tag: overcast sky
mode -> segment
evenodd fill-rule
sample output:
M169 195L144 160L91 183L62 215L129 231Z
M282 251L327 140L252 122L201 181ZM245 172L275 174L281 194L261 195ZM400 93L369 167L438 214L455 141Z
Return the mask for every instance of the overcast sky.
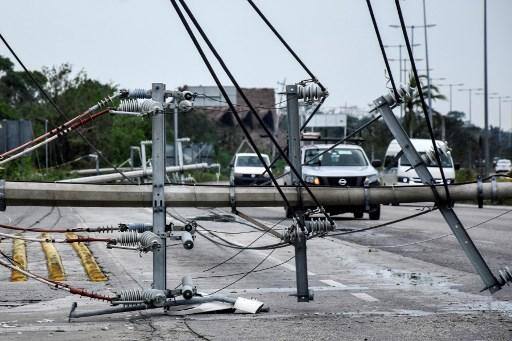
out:
M70 62L76 70L84 69L90 77L128 87L149 87L152 82L164 82L171 88L181 85L212 85L212 81L168 0L24 0L4 1L0 13L0 30L30 69ZM314 1L292 0L254 0L315 74L329 89L330 95L326 106L357 105L364 108L373 100L387 91L383 63L365 0L326 0ZM248 87L277 87L277 81L297 82L308 77L244 0L189 0L188 3L241 85ZM427 22L438 25L428 31L432 78L447 78L442 83L464 83L464 88L483 88L483 0L427 0ZM512 50L512 0L488 0L489 91L512 96L512 69L510 65ZM374 0L373 5L385 44L398 44L403 42L400 30L388 27L399 22L393 0ZM422 0L404 0L402 4L406 24L423 25ZM468 94L453 89L453 109L468 112ZM483 96L473 96L473 122L483 125ZM507 130L511 127L512 103L502 103L502 127ZM416 29L414 41L423 44L415 49L415 57L425 59L423 29ZM490 100L490 123L498 125L498 100ZM449 109L449 101L435 103L435 109L445 112ZM389 58L398 58L398 49L389 49ZM395 78L399 78L397 62L392 64ZM0 55L9 55L4 46L0 46ZM418 68L425 68L425 60L418 62ZM448 86L443 89L448 96Z

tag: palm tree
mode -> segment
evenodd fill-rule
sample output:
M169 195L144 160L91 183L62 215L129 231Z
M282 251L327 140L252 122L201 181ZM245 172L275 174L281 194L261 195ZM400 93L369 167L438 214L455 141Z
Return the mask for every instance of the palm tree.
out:
M422 117L423 115L423 110L421 101L415 79L412 75L409 79L410 96L407 96L404 101L405 113L403 123L407 129L411 138L415 135L419 135L422 131L424 126ZM441 100L446 100L446 96L440 93L439 88L431 83L429 86L422 81L427 79L426 75L419 75L421 87L425 100L427 99L430 92L432 101Z

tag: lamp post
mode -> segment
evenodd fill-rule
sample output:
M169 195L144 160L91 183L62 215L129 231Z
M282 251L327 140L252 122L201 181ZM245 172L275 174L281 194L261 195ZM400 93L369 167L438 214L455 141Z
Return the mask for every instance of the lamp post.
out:
M472 92L475 91L481 91L484 89L480 88L463 88L458 90L460 92L468 92L469 106L469 123L472 123Z
M505 103L511 103L511 117L510 115L511 121L511 125L510 130L508 136L508 147L510 148L512 145L512 99L507 99L502 101ZM509 97L511 96L506 96Z
M450 105L450 113L452 110L452 93L453 87L457 87L462 86L465 84L463 83L450 83L448 84L438 84L438 86L448 86L449 88L449 93L450 101L449 99Z

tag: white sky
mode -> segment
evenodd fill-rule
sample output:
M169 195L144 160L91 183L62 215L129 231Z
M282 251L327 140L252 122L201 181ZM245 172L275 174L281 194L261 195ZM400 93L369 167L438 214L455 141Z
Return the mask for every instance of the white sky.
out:
M151 82L164 82L171 88L181 85L212 85L211 79L168 0L45 0L3 0L0 15L0 30L30 69L70 62L76 70L83 69L93 78L114 82L124 87L149 87ZM291 0L255 0L257 4L320 80L328 87L330 94L326 106L355 105L363 107L387 91L384 76L384 66L365 1L361 0L323 0L317 1ZM189 5L241 85L248 87L276 87L278 81L296 82L308 77L244 0L187 0ZM483 88L483 0L427 0L427 21L438 26L429 30L429 49L432 78L446 77L445 83L464 83L464 87ZM512 96L512 68L510 64L512 48L512 0L489 0L488 5L489 91ZM385 45L401 43L401 31L387 26L399 23L393 0L372 0ZM423 25L422 0L404 0L402 5L407 25ZM468 94L453 90L453 109L468 112ZM483 96L473 96L473 122L483 125ZM512 103L502 103L502 125L505 130L511 127ZM415 49L415 57L425 59L423 29L415 31L415 41L423 44ZM490 121L493 126L498 124L498 100L490 100ZM436 109L445 112L449 109L449 101L435 103ZM398 58L398 50L389 49L389 58ZM395 78L399 78L397 62L392 64ZM1 45L0 54L8 57L8 51ZM418 61L418 68L425 68L425 61ZM442 89L448 96L448 87Z

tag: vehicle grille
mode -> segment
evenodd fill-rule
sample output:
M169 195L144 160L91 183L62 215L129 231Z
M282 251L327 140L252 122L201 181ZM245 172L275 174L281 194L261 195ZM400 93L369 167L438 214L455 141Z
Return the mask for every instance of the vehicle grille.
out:
M322 185L335 186L343 186L339 184L339 180L344 178L347 182L347 184L343 187L347 186L352 187L362 187L366 178L365 176L360 176L358 177L325 177L321 178Z

